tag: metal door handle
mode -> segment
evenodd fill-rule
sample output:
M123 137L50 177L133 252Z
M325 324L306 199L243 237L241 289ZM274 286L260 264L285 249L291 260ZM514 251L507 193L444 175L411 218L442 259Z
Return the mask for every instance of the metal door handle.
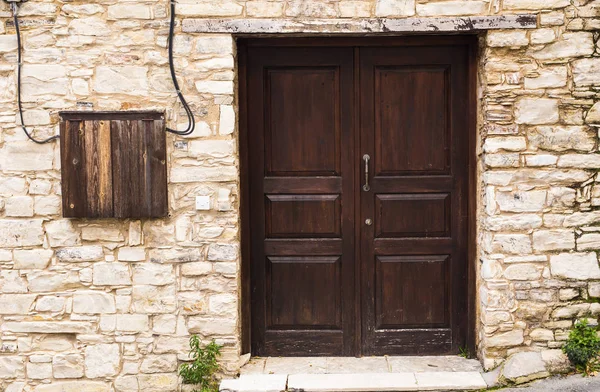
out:
M370 156L366 153L363 157L364 162L365 166L365 183L362 187L363 191L367 192L371 190L369 183L369 164Z

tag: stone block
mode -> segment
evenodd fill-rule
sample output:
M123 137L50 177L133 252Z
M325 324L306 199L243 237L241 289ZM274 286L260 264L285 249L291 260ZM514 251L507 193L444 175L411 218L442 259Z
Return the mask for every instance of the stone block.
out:
M246 12L247 16L252 17L259 17L264 18L275 17L279 17L283 15L284 4L279 2L259 1L248 1L246 4Z
M509 280L514 281L537 280L541 277L543 268L540 266L532 264L523 264L519 263L507 267L504 272L504 277Z
M570 5L570 0L504 0L504 9L511 10L545 10L562 8L566 7Z
M190 333L201 333L207 335L226 335L231 335L235 333L236 329L236 320L231 318L214 318L203 316L193 316L189 317L187 325Z
M140 369L142 373L162 373L175 372L177 369L178 360L176 354L165 354L161 355L147 355L143 358Z
M540 190L535 190L533 191L501 192L496 192L497 202L500 210L506 212L538 212L542 210L546 204L547 192Z
M196 262L186 263L181 265L181 271L182 275L187 276L197 276L206 275L212 272L213 267L213 263L207 262L201 261L203 262Z
M175 167L171 168L170 178L172 183L206 182L227 182L236 181L238 178L238 170L233 166L201 167L195 166L191 166L189 167Z
M544 44L552 42L556 39L556 34L552 28L542 28L531 32L531 36L530 39L532 44Z
M109 383L96 381L80 380L75 381L55 382L49 384L43 384L36 386L33 392L109 392L111 389Z
M31 379L36 380L52 379L52 363L35 363L29 362L26 367L27 371L27 376Z
M0 356L0 378L5 379L9 379L16 378L24 376L25 366L25 362L24 357L20 356Z
M176 328L177 318L175 315L163 314L165 315L158 315L153 318L153 333L158 334L171 334L175 333Z
M566 154L559 157L557 165L559 167L577 168L596 169L600 168L600 155L596 154Z
M36 196L34 199L34 213L37 215L53 215L58 216L61 212L61 198L57 196Z
M122 4L118 4L112 5L108 7L108 20L121 19L151 19L152 17L151 7L145 4L133 3L124 3Z
M0 196L4 197L8 197L21 195L25 195L27 192L26 182L24 178L14 177L0 177Z
M209 297L209 311L213 314L220 315L229 316L233 319L237 317L238 311L238 306L237 295L229 294L214 294Z
M237 16L242 14L243 7L236 2L229 0L222 0L218 2L185 3L179 5L177 10L179 15L186 16L206 17L215 16Z
M93 266L93 284L96 285L107 286L130 285L132 281L129 266L125 264L117 262L111 262L109 263L95 263Z
M208 157L215 158L225 158L234 155L234 144L232 140L193 140L189 142L189 151L192 156L196 156L204 158Z
M541 125L542 124L552 124L558 122L559 118L558 101L559 100L542 98L521 98L516 102L515 113L515 121L519 124Z
M176 311L177 307L176 291L174 286L161 286L139 285L133 286L132 299L132 306L135 313L149 313L156 314L171 313Z
M371 16L371 7L372 3L369 1L344 1L339 3L339 9L341 18L362 18Z
M197 81L195 84L196 88L199 93L227 95L233 95L234 91L234 86L232 81Z
M564 33L561 38L554 42L537 51L533 50L528 51L528 54L538 60L555 60L559 59L591 55L595 51L594 47L593 34L586 32L574 32L570 33Z
M51 321L20 321L18 322L4 322L1 326L1 330L17 333L30 333L53 334L84 334L92 332L92 326L89 322L66 321L55 322Z
M82 239L86 241L99 241L120 242L124 241L124 237L119 228L114 226L104 225L101 226L93 225L91 226L85 226L81 228Z
M507 347L518 346L522 344L524 340L523 335L523 330L517 329L510 331L496 334L486 339L487 343L487 347Z
M237 245L231 244L232 245L224 244L210 244L208 252L208 260L213 261L234 261L237 259L239 250Z
M589 127L581 126L563 126L556 125L552 126L540 126L530 129L527 136L530 143L531 147L544 150L561 152L570 150L585 151L592 151L595 144L595 135Z
M152 285L161 286L175 283L175 278L173 266L169 264L141 263L135 265L133 269L133 284L138 285Z
M38 219L24 220L15 220L5 219L0 221L0 248L9 248L33 246L42 245L43 237L42 220Z
M145 248L141 247L122 247L124 248L119 248L117 257L119 261L126 261L130 262L141 261L146 261L146 252Z
M20 275L19 271L9 270L0 270L0 293L27 293L27 284L24 278Z
M52 361L52 365L54 377L58 379L73 378L80 378L84 376L84 364L83 357L78 354L58 354L53 357Z
M558 66L556 67L542 68L537 71L538 76L532 77L534 76L525 77L524 82L525 89L557 88L564 87L567 85L568 74L567 73L567 68L562 66Z
M509 31L489 31L487 35L487 42L488 46L493 47L519 47L526 46L530 43L527 35L527 31L523 30L511 30Z
M86 246L63 248L56 251L56 255L59 261L66 262L84 262L95 261L104 259L104 252L102 246L90 245Z
M66 297L52 296L44 296L37 299L35 310L41 312L62 312L64 309L66 301Z
M92 314L99 314L114 313L116 312L115 299L113 295L97 291L77 291L73 297L73 313Z
M117 375L120 369L121 354L120 351L119 344L98 344L94 345L88 345L85 349L85 376L88 378L92 378L109 377Z
M567 372L570 368L570 364L569 360L565 354L559 349L552 350L545 350L541 351L542 359L545 365L547 370L552 373L563 373Z
M37 296L33 294L0 294L0 314L7 315L19 315L28 314L31 309L34 302Z
M98 66L96 69L96 74L94 82L94 90L99 93L112 94L122 94L139 95L143 96L148 94L148 70L146 67L134 66Z
M233 39L231 35L224 35L220 35L206 36L202 36L197 39L196 44L196 52L203 54L233 54Z
M378 17L391 17L410 16L415 15L415 0L377 0L375 8L375 15Z
M600 86L600 58L589 58L587 59L582 59L573 61L572 65L573 79L576 86Z
M569 250L575 248L575 236L573 230L561 230L558 229L554 230L538 230L533 233L533 249L537 252L541 252L559 250Z
M577 250L580 251L586 250L590 250L594 251L600 249L600 233L583 233L577 240Z
M554 255L550 257L550 267L552 276L556 278L561 278L579 280L600 279L600 268L598 265L597 257L595 253L563 253L558 255Z
M149 326L148 316L144 314L120 314L116 316L116 330L126 332L142 332L148 330Z
M230 105L220 105L219 132L220 135L228 135L233 133L235 129L236 125L236 117L234 108Z
M451 1L418 3L416 7L417 14L420 16L453 16L472 15L485 14L489 6L489 3L485 1L472 0L467 2L458 0L449 0Z
M493 252L498 253L521 254L530 254L532 249L531 245L531 241L529 235L523 234L496 234L492 243Z
M509 151L524 151L527 147L526 140L524 137L516 136L506 136L504 137L491 137L486 139L484 146L484 151L494 153L502 150Z
M9 34L4 34L0 36L0 53L5 53L15 51L17 50L17 37L15 34L7 35Z
M524 383L539 378L547 377L549 374L546 369L545 365L539 352L521 352L510 356L503 367L502 374L504 378L517 384Z
M45 226L46 233L48 237L48 241L51 247L62 247L79 245L81 242L80 234L74 227L71 220L65 219L58 219L46 223Z

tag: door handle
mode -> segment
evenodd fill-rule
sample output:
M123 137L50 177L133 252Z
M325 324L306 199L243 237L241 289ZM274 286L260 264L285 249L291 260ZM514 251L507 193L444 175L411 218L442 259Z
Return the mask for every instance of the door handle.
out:
M371 190L369 183L369 164L370 156L366 153L363 157L363 159L365 166L364 170L365 174L365 183L362 187L363 191L367 192Z

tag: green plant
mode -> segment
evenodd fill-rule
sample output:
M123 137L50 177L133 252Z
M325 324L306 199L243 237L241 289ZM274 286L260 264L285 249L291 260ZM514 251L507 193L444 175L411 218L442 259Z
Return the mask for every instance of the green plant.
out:
M576 324L570 333L565 345L563 347L563 351L577 370L587 375L599 368L597 358L600 353L600 339L597 334L597 330L595 327L588 325L588 321L584 319Z
M463 346L459 347L459 356L465 358L469 358L469 351L467 347L466 346Z
M194 335L189 338L190 350L189 356L192 358L192 362L182 364L179 370L180 375L184 384L192 384L198 387L194 392L218 392L219 384L219 380L215 374L219 369L217 358L220 354L221 346L212 341L203 348L198 336Z

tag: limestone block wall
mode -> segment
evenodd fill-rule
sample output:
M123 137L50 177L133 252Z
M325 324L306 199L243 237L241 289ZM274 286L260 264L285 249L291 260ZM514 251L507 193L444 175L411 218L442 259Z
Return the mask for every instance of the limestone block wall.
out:
M196 333L206 340L213 338L225 346L222 360L226 373L236 373L240 354L239 201L235 43L233 35L184 33L178 25L174 52L181 86L199 122L195 133L188 137L168 136L170 218L138 221L61 219L60 210L60 161L57 143L39 146L27 141L17 124L15 98L16 41L8 7L0 3L0 365L0 390L11 392L105 391L178 391L177 361L186 359L188 334ZM538 28L491 31L481 34L479 77L478 258L478 355L489 369L514 352L537 351L551 364L575 319L587 318L596 323L600 312L600 273L597 251L600 247L600 200L598 136L600 117L600 0L363 0L179 0L179 18L285 19L289 20L432 17L536 13ZM58 133L58 110L87 110L165 109L169 123L185 128L185 117L173 91L167 63L168 0L102 0L94 1L27 1L20 9L24 42L23 97L26 121L40 138ZM198 194L211 196L211 211L195 211L194 200Z

